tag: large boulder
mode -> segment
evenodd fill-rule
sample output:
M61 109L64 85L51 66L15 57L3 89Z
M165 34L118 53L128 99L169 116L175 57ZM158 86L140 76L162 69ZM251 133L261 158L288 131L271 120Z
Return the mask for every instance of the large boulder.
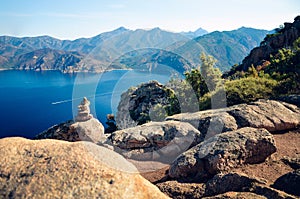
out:
M198 129L204 134L207 132L212 135L215 134L235 130L238 128L247 127L264 128L271 132L294 129L300 125L300 110L297 106L283 102L276 101L272 100L261 100L248 104L241 104L226 108L222 109L202 111L194 113L184 113L171 116L167 117L166 120L171 120L188 122Z
M239 127L243 127L248 126L258 128L264 128L272 132L287 130L293 129L300 125L300 110L297 106L285 103L272 100L259 100L259 101L252 103L248 105L244 104L232 107L229 112L236 120Z
M140 160L161 160L165 162L171 163L176 157L185 151L189 148L197 144L201 141L201 133L191 125L188 123L173 121L167 121L163 122L151 122L138 126L122 130L117 131L111 134L110 138L115 150L120 151L124 155L129 158Z
M169 176L178 179L184 179L201 180L221 172L230 170L232 168L238 167L244 164L253 164L262 162L273 153L276 151L276 147L273 135L264 129L258 129L247 127L236 130L216 135L202 142L180 155L171 165L169 171Z
M5 138L0 140L0 151L1 155L0 168L0 198L167 198L159 189L139 175L135 167L118 154L108 149L96 145L90 142L69 142L54 140L29 140L22 138Z
M166 118L167 121L177 121L186 122L191 124L200 131L201 131L203 135L203 140L205 137L207 138L211 137L222 132L232 131L237 129L239 127L237 126L235 118L226 112L227 109L212 109L214 110L198 111L200 112L190 113L185 113L173 115Z
M166 115L170 115L172 114L179 113L180 109L179 103L173 91L165 86L161 84L156 81L149 81L151 82L141 84L137 87L130 88L129 90L122 94L120 102L118 106L118 111L116 117L116 121L120 129L123 129L133 127L137 125L143 124L149 121L163 121Z
M101 142L105 136L104 135L104 126L100 123L98 119L94 118L92 114L90 114L90 107L89 109L90 102L84 97L82 101L78 107L78 112L74 122L74 120L70 120L68 121L51 127L45 131L35 136L35 139L55 139L69 141L73 142L76 141L88 141L96 143Z

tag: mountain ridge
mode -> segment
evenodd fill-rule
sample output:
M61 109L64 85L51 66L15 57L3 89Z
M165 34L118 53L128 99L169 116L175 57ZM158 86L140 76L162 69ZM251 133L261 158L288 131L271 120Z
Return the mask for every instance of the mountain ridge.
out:
M156 28L149 30L138 29L136 30L130 30L123 27L120 27L112 31L102 33L90 38L81 38L73 40L62 40L54 38L50 36L26 37L22 37L0 36L0 63L2 68L10 68L36 70L36 68L33 64L32 57L28 56L26 61L26 55L31 52L42 49L48 49L60 51L64 51L64 53L60 52L55 53L55 55L67 54L72 55L76 52L82 55L79 62L70 62L72 63L62 62L61 67L55 68L66 73L66 68L73 68L67 72L91 71L92 72L102 72L108 68L115 69L110 65L122 56L126 54L140 49L155 48L158 50L164 50L169 51L174 54L183 55L187 55L187 60L197 60L201 51L206 51L221 61L218 67L228 68L232 64L228 60L227 55L223 53L220 55L220 50L211 51L210 40L215 39L210 35L217 35L221 38L228 34L222 44L226 44L221 48L230 49L231 43L225 42L242 36L233 36L237 30L222 32L214 32L190 39L182 34L170 32ZM239 34L243 34L249 37L254 38L255 42L250 43L244 40L245 45L238 46L238 51L242 48L246 48L246 50L242 49L243 53L236 55L239 57L232 61L240 60L245 57L247 52L258 43L256 37L260 38L267 32L264 30L256 30L261 33L259 36L255 35L249 36L250 33L245 33L241 30ZM178 60L173 63L170 63L166 57L168 55L163 55L163 60L162 64L170 64L170 67L184 67L185 64L179 64ZM162 58L156 54L152 57L148 54L148 60L155 63L160 61L155 59ZM198 44L196 51L191 50L188 44L191 41ZM124 68L128 67L123 63L115 68ZM131 65L141 62L133 58ZM50 67L41 67L42 71ZM30 64L21 63L20 60ZM18 58L22 55L22 59Z

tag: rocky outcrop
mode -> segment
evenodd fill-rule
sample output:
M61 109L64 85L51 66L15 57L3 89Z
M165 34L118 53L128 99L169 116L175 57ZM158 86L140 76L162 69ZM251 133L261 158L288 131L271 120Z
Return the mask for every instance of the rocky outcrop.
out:
M126 92L121 95L121 100L118 106L118 110L116 118L116 121L119 127L119 128L123 129L133 127L145 123L149 121L163 121L167 115L171 115L179 112L174 111L176 110L180 110L179 103L172 90L164 86L156 81L151 81L148 83L144 83L140 85L136 88L131 88ZM179 108L173 108L177 106Z
M34 139L54 139L68 141L73 142L77 141L81 141L79 134L75 133L70 133L70 127L74 122L73 120L69 120L69 121L64 122L53 126L39 134L34 137Z
M119 150L122 154L129 158L141 160L160 160L169 163L171 163L176 157L189 148L199 143L201 139L201 133L191 125L188 123L179 122L175 121L166 121L164 122L150 122L139 126L117 131L111 134L110 138L115 150Z
M76 141L88 141L96 143L100 142L104 136L104 128L102 124L95 118L90 114L90 107L89 109L90 102L84 97L82 101L78 107L78 113L74 121L71 120L52 127L36 136L35 139L55 139L69 141L73 142Z
M135 167L118 154L112 151L89 142L79 142L73 143L55 140L37 140L33 141L22 138L5 138L0 140L0 151L1 155L0 168L0 198L167 198L159 189L139 175Z
M273 153L276 151L276 147L273 136L266 129L257 129L248 127L220 134L205 140L199 144L180 155L171 165L169 171L169 176L178 179L189 179L199 181L210 177L218 173L229 170L233 168L241 166L244 164L253 164L262 162Z
M197 113L184 113L171 116L166 118L166 120L172 120L186 122L190 123L204 134L209 132L209 137L212 135L228 131L235 130L239 128L245 127L264 128L271 132L294 129L300 125L300 110L297 106L282 102L271 100L261 100L248 104L241 104L226 108L220 109L196 112Z
M284 192L298 196L300 196L300 191L299 187L300 183L300 169L295 170L284 175L277 179L273 185L274 188L284 191Z
M267 36L261 43L259 47L254 48L246 58L245 56L245 58L240 65L234 68L224 76L229 76L234 74L235 72L240 71L248 71L248 68L253 64L256 68L256 66L260 65L267 60L270 60L270 54L274 55L279 52L278 51L279 49L286 48L293 46L293 42L300 37L300 17L298 16L294 19L294 23L284 23L285 26L281 29L278 29L277 32L272 35Z
M130 101L132 94L137 88L135 87L131 87L125 92L121 94L121 98L117 108L116 122L118 126L120 129L124 129L137 126L137 122L132 119L129 112L129 107Z

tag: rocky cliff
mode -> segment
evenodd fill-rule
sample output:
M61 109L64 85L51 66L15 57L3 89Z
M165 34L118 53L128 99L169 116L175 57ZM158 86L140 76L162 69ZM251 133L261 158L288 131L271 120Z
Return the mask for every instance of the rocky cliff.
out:
M146 122L151 121L162 121L168 115L172 115L179 112L176 111L180 110L179 103L172 90L166 87L156 81L149 81L151 82L141 84L137 87L128 89L129 90L121 95L121 99L118 108L116 119L119 128L123 129L146 123Z
M274 55L279 52L277 51L283 48L288 48L293 46L294 41L300 37L300 16L298 16L294 19L294 23L284 23L284 27L276 29L276 32L272 34L267 35L261 43L259 47L254 48L247 57L245 57L241 64L235 67L224 76L229 76L233 74L237 71L248 71L248 68L253 64L255 67L263 64L263 62L270 60L270 55Z

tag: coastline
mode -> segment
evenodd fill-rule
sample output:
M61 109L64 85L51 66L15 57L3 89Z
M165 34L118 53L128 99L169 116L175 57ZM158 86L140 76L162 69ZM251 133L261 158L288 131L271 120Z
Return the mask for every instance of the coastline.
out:
M10 68L0 68L0 72L1 71L14 70L16 69Z
M116 71L130 71L135 70L130 68L126 69L112 69L100 71L86 71L88 70L81 71L70 71L68 72L57 69L50 69L38 70L24 69L8 68L0 68L0 71L6 71L10 70L21 71L30 71L39 72L52 71L56 71L60 72L64 74L70 74L85 73L98 74L107 72Z

